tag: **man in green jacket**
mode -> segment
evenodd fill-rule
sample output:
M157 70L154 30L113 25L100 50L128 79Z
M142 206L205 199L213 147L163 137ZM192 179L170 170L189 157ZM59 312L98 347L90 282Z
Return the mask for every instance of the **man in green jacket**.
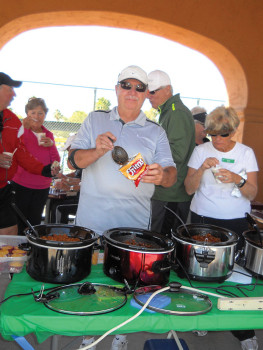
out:
M195 146L195 127L193 118L191 112L183 103L180 98L180 93L173 96L173 92L169 76L164 72L159 70L155 70L148 75L149 84L148 85L148 97L153 108L158 109L160 113L159 122L166 132L170 145L174 162L177 168L177 181L172 187L166 188L159 186L155 186L155 192L152 198L152 221L151 230L157 232L170 236L172 228L174 230L183 223L171 212L165 209L165 205L174 212L185 222L186 222L189 213L189 209L192 196L190 196L185 192L184 182L187 172L187 164L190 157Z

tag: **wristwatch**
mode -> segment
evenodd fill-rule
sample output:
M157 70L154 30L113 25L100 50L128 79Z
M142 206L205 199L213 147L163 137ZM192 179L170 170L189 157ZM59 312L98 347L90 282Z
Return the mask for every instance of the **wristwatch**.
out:
M235 185L239 188L242 188L245 184L246 183L246 179L242 178L241 178L240 182L237 184Z

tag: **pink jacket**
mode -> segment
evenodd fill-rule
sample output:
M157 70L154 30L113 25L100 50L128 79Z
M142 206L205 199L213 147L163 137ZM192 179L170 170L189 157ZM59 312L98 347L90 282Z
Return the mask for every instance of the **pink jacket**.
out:
M56 160L56 161L60 161L60 157L57 148L56 148L53 134L47 129L42 125L43 132L45 132L47 137L49 137L54 143L52 147L47 147L39 146L37 138L33 132L29 129L24 129L24 143L27 149L34 157L40 161L45 165L49 164ZM22 186L34 189L42 189L49 188L51 183L51 179L40 175L35 175L27 171L19 166L17 171L14 177L13 176L13 181Z

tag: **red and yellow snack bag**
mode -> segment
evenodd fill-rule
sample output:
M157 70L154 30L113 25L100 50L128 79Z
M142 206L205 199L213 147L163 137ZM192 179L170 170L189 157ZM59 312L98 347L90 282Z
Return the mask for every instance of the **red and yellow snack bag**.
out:
M136 187L138 187L140 181L143 175L146 171L148 166L147 165L144 161L143 157L142 157L141 153L138 153L133 159L119 169L119 170L123 175L129 179L134 181Z

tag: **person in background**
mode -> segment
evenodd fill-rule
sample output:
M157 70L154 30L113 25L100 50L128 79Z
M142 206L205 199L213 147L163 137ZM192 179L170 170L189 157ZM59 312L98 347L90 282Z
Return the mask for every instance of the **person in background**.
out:
M173 213L165 209L165 205L179 216L183 222L186 222L189 211L191 196L187 194L183 183L187 173L187 163L195 146L195 128L193 118L191 112L183 103L180 98L180 94L173 95L173 91L169 76L164 72L159 70L155 70L148 75L149 85L148 97L153 108L158 109L160 113L159 122L166 132L172 153L173 159L177 168L177 182L167 189L161 185L157 185L152 199L152 231L158 232L170 236L172 230L176 230L177 227L182 224Z
M195 107L191 109L191 111L192 114L194 119L195 125L195 144L197 145L202 144L206 142L209 142L209 140L206 136L207 134L205 130L205 122L207 113L205 108L198 106Z
M71 146L68 162L71 169L83 168L79 202L76 220L77 225L87 227L102 235L104 231L116 227L134 227L149 230L151 222L151 198L153 194L155 185L161 185L169 188L176 180L176 169L165 131L161 126L147 119L141 108L147 95L148 78L146 73L139 66L129 66L120 72L115 90L117 95L118 105L108 112L102 111L91 112L85 120ZM119 171L120 166L113 161L111 153L115 145L123 147L130 157L140 153L148 167L136 189L134 181L128 179ZM127 349L126 335L119 335L114 338L111 350Z
M207 133L211 136L212 142L205 143L196 147L188 163L188 172L185 182L186 191L190 195L194 194L190 209L191 211L191 223L201 223L214 225L231 230L237 233L240 238L236 249L242 249L244 242L242 233L248 229L248 223L245 216L246 212L250 213L251 209L250 202L255 198L258 189L257 182L257 176L258 166L253 150L249 147L233 140L235 134L240 122L238 117L234 109L230 107L218 107L209 114L206 118L205 126ZM253 330L245 330L243 331L232 331L233 335L239 339L243 350L258 350L257 339Z
M14 89L21 86L22 82L11 79L11 77L6 74L1 72L0 75L0 235L16 235L18 230L17 225L17 219L14 210L10 207L13 200L12 188L9 183L17 171L18 165L35 174L51 177L57 174L59 170L59 167L53 167L52 164L44 165L33 157L26 148L23 141L23 134L24 130L18 117L11 111L7 108L16 95ZM10 154L5 154L6 151Z
M37 159L41 162L46 165L55 161L60 162L60 157L56 147L53 134L43 126L44 121L48 111L45 101L41 98L34 97L29 99L25 107L26 117L23 121L24 131L24 143L28 151ZM12 181L15 192L15 203L27 219L33 226L41 224L43 210L48 196L51 181L50 179L39 174L33 174L19 165L17 171ZM18 217L18 232L21 236L26 227L25 223Z
M63 223L67 224L69 215L75 215L77 210L77 204L78 204L81 181L82 170L80 169L75 170L75 171L65 175L60 172L54 181L54 188L57 190L67 192L77 193L77 195L72 198L68 198L64 201L62 198L59 205L56 209L56 222ZM72 143L76 136L76 134L70 135L66 141L64 147L60 150L69 152Z

